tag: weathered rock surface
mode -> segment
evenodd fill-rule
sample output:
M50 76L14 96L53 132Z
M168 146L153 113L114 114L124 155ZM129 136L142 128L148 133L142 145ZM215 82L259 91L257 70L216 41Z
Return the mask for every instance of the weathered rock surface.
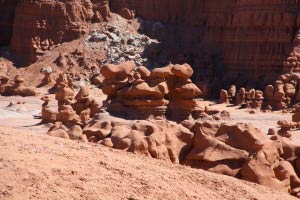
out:
M89 141L97 142L110 147L135 153L143 154L154 158L166 160L176 163L181 162L189 151L192 144L194 134L186 128L173 122L165 120L127 120L106 116L106 114L100 114L96 120L92 121L84 128L83 133L86 134Z
M190 116L196 105L194 98L200 95L201 93L200 89L189 79L193 73L192 69L188 64L182 65L171 65L161 68L156 68L150 71L143 67L136 68L134 62L130 61L117 65L106 65L101 68L101 73L105 78L102 87L103 92L107 95L108 111L114 115L126 118L139 119L146 119L150 117L166 117L169 119L177 121L182 121Z
M43 0L35 1L25 0L18 3L15 9L15 15L11 45L12 50L16 57L25 64L29 64L35 61L39 55L43 55L44 51L50 50L56 45L76 39L83 34L88 32L89 24L95 21L100 22L108 19L109 15L109 9L106 1L102 0L97 0L87 1L79 0L65 1Z
M35 96L39 93L35 87L31 86L25 86L24 83L24 78L20 75L16 75L13 81L13 83L10 83L9 77L8 77L4 74L0 74L0 95L9 96L20 96L24 97L29 96Z
M147 49L152 45L157 44L158 42L150 39L150 38L143 34L127 30L125 26L121 23L113 23L112 21L112 25L107 25L104 30L100 29L94 29L90 31L88 36L84 44L97 51L101 50L103 49L106 53L106 58L103 63L120 64L126 61L130 60L135 62L138 66L143 65L148 65L149 63L146 53Z
M218 173L239 177L246 180L287 192L290 192L297 197L299 190L299 179L292 165L295 160L300 148L288 139L280 136L274 132L270 139L258 129L248 124L239 124L235 125L221 124L221 125L202 122L197 122L192 129L195 133L193 148L186 157L184 163L193 167L199 168Z
M0 19L0 46L5 45L9 45L13 30L13 26L15 13L15 9L17 5L17 3L21 0L3 0L5 1L0 1L0 14L1 12Z
M121 13L124 8L135 11L136 15L148 20L154 20L173 25L173 28L158 22L149 28L149 31L156 29L157 35L161 36L164 45L171 44L167 47L172 51L169 56L176 60L182 59L191 64L199 78L211 77L212 80L215 77L222 78L227 71L226 77L238 78L244 82L250 84L254 87L256 83L250 80L260 80L259 84L275 79L278 74L282 71L283 62L291 51L293 46L292 42L294 38L294 30L298 28L297 21L298 14L296 14L299 2L295 1L270 0L266 1L221 1L203 1L193 0L183 1L179 0L171 1L164 0L160 1L148 0L112 0L110 5L112 10Z

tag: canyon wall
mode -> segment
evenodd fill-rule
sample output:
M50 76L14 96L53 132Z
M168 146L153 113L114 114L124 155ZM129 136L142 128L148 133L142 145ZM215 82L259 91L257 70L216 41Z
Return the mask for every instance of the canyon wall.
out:
M165 36L157 36L161 41L166 50L172 49L173 50L166 56L178 62L178 59L185 56L188 62L193 66L196 75L198 79L208 77L212 80L221 78L235 82L239 82L244 85L259 86L265 82L272 82L282 70L282 63L292 49L293 39L298 28L297 23L299 5L299 1L273 0L189 0L184 1L178 0L110 0L110 6L113 11L119 12L124 8L128 8L135 11L136 15L148 20L158 20L164 23L165 29L158 32L165 33ZM153 31L153 25L151 29L144 28L142 29ZM156 22L156 27L161 27L162 23L158 26Z
M19 0L4 0L0 1L0 42L0 46L5 45L9 45L12 33L13 28L13 24L15 12L15 8Z
M29 0L25 0L18 3L15 9L15 16L13 28L13 32L11 42L11 47L12 51L20 63L27 64L33 63L39 55L43 55L44 51L49 50L58 44L76 39L86 32L90 23L107 20L109 13L109 9L106 0L62 0L58 1L54 0L41 0L37 1Z
M150 51L150 56L157 60L149 65L155 67L162 66L170 61L181 64L187 61L194 69L194 80L200 81L205 80L224 83L228 85L234 83L241 86L258 87L262 88L266 83L272 83L282 71L282 64L293 48L293 40L298 29L299 1L273 0L252 1L248 0L209 0L188 0L184 1L178 0L109 0L110 8L114 11L121 13L122 8L128 8L135 11L136 15L144 18L140 31L161 41L158 50ZM30 0L1 0L0 5L0 45L10 45L13 53L19 62L25 65L35 62L40 55L59 44L76 39L86 32L90 23L107 20L109 13L108 0L40 0L36 1Z

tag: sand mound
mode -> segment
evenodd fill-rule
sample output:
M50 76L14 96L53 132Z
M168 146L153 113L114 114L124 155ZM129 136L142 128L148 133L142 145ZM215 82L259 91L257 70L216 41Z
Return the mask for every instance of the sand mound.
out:
M228 177L169 163L129 153L114 150L102 146L65 140L13 129L0 127L0 199L118 199L204 199L250 199L287 200L295 198L287 194L280 193L255 184Z

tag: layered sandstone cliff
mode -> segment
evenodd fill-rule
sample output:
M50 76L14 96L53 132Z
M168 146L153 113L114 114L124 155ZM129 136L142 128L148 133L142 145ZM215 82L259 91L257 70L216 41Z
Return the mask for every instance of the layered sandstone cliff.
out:
M263 89L266 84L273 83L277 76L282 73L282 67L284 62L293 48L293 41L298 29L298 19L299 1L272 0L258 1L243 0L239 1L228 0L222 1L175 0L171 1L165 0L158 1L152 0L109 0L111 10L124 14L124 8L128 8L127 12L148 20L155 20L160 22L141 21L141 30L151 36L160 40L161 44L153 52L150 48L150 55L157 60L149 65L154 67L166 65L170 60L174 63L189 63L194 69L194 80L218 81L228 85L236 82L238 87L245 86ZM46 51L59 44L76 39L86 31L90 23L106 20L109 14L108 0L73 0L69 1L41 0L36 1L30 0L21 1L17 0L2 0L0 4L0 45L7 45L11 41L11 48L14 55L24 64L30 64Z
M109 9L106 0L73 0L69 1L65 0L60 1L50 0L38 0L40 1L25 0L18 3L15 9L15 15L13 29L13 33L11 41L11 47L12 51L21 63L29 64L35 61L39 55L43 54L44 51L49 50L56 45L68 41L76 39L81 35L87 32L89 24L95 22L100 22L108 19Z
M13 28L13 24L15 12L15 8L19 0L2 0L4 1L0 1L0 42L0 46L3 45L8 45L10 42L11 37Z
M244 85L259 86L272 81L281 73L283 62L292 48L292 43L295 33L298 28L297 22L299 1L271 0L260 1L244 0L240 1L232 0L227 0L223 1L215 0L206 1L192 0L183 1L179 0L163 0L159 1L153 0L111 0L110 3L112 11L120 12L124 8L128 8L135 11L136 15L149 20L157 20L167 24L173 24L173 26L165 26L161 24L155 24L151 29L143 28L152 31L154 27L160 29L160 39L166 48L171 50L163 56L175 61L176 62L188 61L193 67L196 73L198 79L209 76L211 80L225 78L234 82L239 82ZM232 78L239 79L234 81Z

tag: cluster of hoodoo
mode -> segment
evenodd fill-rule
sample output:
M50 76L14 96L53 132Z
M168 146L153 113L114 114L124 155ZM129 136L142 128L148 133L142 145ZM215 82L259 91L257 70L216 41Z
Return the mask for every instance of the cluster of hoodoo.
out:
M86 86L82 86L76 95L72 85L65 73L64 75L62 73L56 81L55 88L55 98L58 104L58 111L51 109L49 104L50 100L49 96L45 96L41 98L44 102L42 106L42 114L41 118L43 123L54 123L54 124L47 133L57 135L57 131L66 135L67 133L65 129L69 130L73 130L75 125L77 130L83 128L88 122L95 114L100 112L101 104L94 99L89 96L89 88ZM53 132L53 128L56 131L55 134ZM81 133L82 135L82 129Z
M171 65L161 68L156 68L151 71L142 66L136 67L134 63L129 61L118 65L107 64L101 68L101 73L104 77L102 88L103 92L108 96L107 102L108 110L112 114L132 119L146 119L150 117L163 117L167 116L168 119L180 120L186 119L192 112L196 105L194 98L201 94L200 90L190 79L193 73L192 69L188 64L180 65Z
M245 88L240 88L236 95L236 88L233 84L228 91L223 89L220 92L220 103L230 103L236 105L240 105L247 108L259 109L270 110L290 110L296 105L300 103L300 92L299 88L300 76L300 68L296 67L291 69L288 73L279 76L278 80L272 85L267 85L263 91L259 90L251 89L247 92Z
M29 96L36 96L38 93L37 89L35 87L27 86L24 85L24 78L20 75L16 75L14 79L11 82L9 77L3 73L0 73L0 95L7 96L24 96L22 97Z
M246 108L258 109L262 109L263 105L264 97L264 93L260 90L251 89L247 92L245 88L240 88L237 93L236 86L232 85L228 91L224 89L221 90L220 95L220 103L224 103L229 104L229 103Z

